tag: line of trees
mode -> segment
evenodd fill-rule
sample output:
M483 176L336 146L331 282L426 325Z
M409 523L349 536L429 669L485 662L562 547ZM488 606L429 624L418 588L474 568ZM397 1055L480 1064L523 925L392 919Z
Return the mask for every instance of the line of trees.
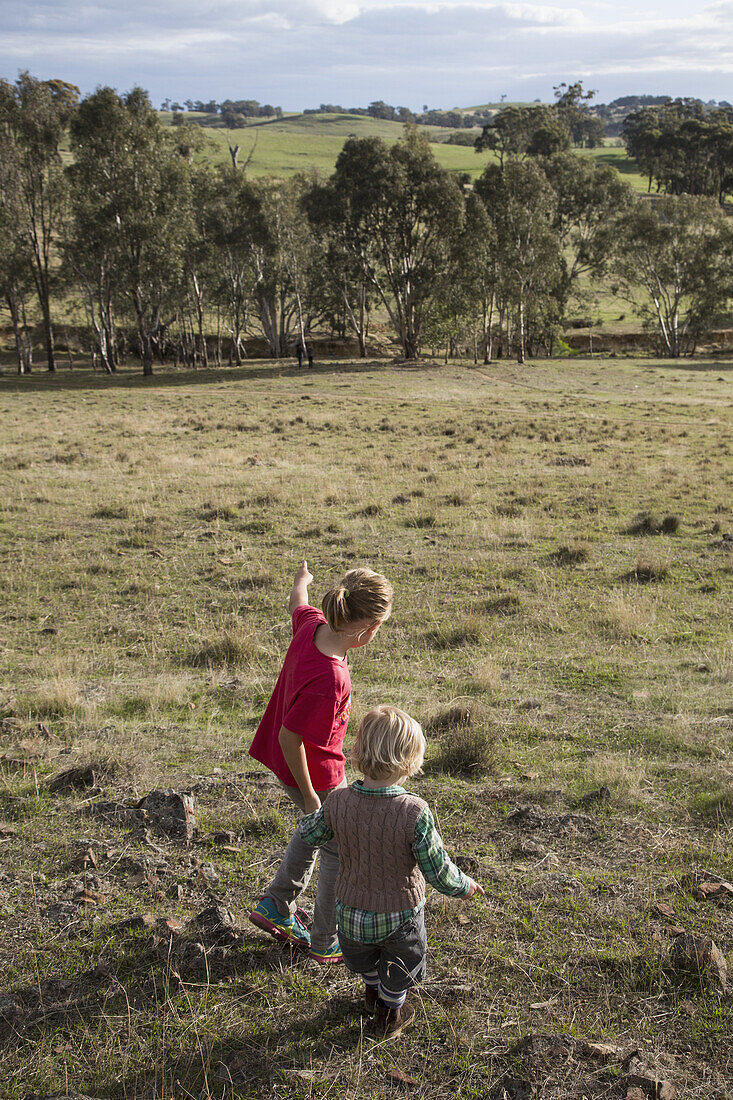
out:
M195 163L197 127L164 128L141 88L122 96L104 87L80 101L76 88L23 75L14 85L0 81L0 291L11 313L20 372L30 370L29 303L35 297L42 317L49 370L55 367L52 309L59 299L83 309L95 362L113 373L127 350L138 354L146 375L158 358L196 366L243 360L246 335L261 335L273 357L285 356L317 330L355 337L364 356L376 315L387 318L405 358L415 358L423 348L472 346L477 358L550 354L568 313L603 277L611 277L618 294L631 298L653 328L665 355L687 354L725 311L733 282L733 231L718 203L704 196L635 197L614 169L561 150L507 150L474 182L443 170L415 126L406 126L402 139L391 146L377 138L348 139L329 179L304 174L287 181L253 181L233 165L216 169ZM64 168L59 147L67 134L72 155Z
M214 100L205 101L188 99L181 103L167 98L161 104L161 111L172 111L175 115L179 115L185 110L202 114L220 114L226 126L240 126L245 124L247 119L254 118L262 118L267 119L282 116L283 112L281 107L268 104L262 104L253 99L225 100L220 103Z
M643 107L628 114L623 123L623 134L628 151L648 178L648 190L655 182L657 191L675 195L686 194L715 197L721 204L733 193L733 105L719 105L712 109L696 99L680 98L662 104Z
M355 107L345 108L340 105L323 103L317 108L306 108L303 114L338 113L372 117L376 119L406 123L414 123L418 125L454 128L470 128L484 125L495 113L491 108L480 108L474 111L431 109L425 104L422 112L414 112L406 106L395 106L379 100L371 102L367 107Z

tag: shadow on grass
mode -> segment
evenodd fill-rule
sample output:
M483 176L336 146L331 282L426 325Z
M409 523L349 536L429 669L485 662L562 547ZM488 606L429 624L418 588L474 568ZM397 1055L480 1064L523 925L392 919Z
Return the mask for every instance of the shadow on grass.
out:
M613 358L617 365L629 361L634 360L635 366L653 367L654 369L695 373L714 373L723 374L733 372L733 347L730 351L714 352L698 352L695 358L682 358L668 359L642 355L631 351L613 352L596 352L592 354L587 350L574 350L572 356L573 362L591 365ZM567 362L567 357L555 357L558 365L562 362ZM553 362L552 358L542 362Z
M117 932L126 942L115 964L105 963L71 978L43 978L36 986L19 989L5 997L4 1015L0 1016L0 1043L7 1051L31 1042L46 1047L61 1030L68 1035L83 1035L85 1043L104 1042L109 1019L137 1020L138 1035L180 1024L182 1016L189 1019L188 1033L196 1039L172 1051L163 1044L144 1065L121 1080L118 1067L86 1077L82 1066L77 1078L80 1092L104 1099L147 1100L154 1096L176 1097L270 1096L273 1084L288 1085L289 1096L309 1095L310 1081L301 1080L297 1072L326 1064L337 1054L358 1049L366 1023L355 978L353 996L326 992L325 999L312 1002L300 995L278 1012L271 1012L265 978L289 970L308 978L322 974L300 952L246 931L234 947L199 950L196 941L173 938L170 954L157 937ZM226 1021L213 1040L205 1002L201 1003L201 990L227 1004ZM257 1011L243 1015L240 1004Z
M173 388L226 383L246 383L282 379L302 382L336 373L340 375L358 375L397 367L401 372L420 373L444 369L443 364L436 361L397 362L389 358L375 359L342 360L336 359L316 362L313 368L298 368L297 363L286 360L251 360L247 365L197 370L178 370L165 366L158 366L152 376L144 377L139 367L124 368L113 375L94 372L87 368L52 373L39 369L30 375L21 376L11 373L4 367L0 379L0 395L23 392L44 393L126 390L146 390L159 387Z
M621 175L629 175L646 179L645 175L640 170L634 160L623 155L619 155L618 150L614 150L614 152L608 153L601 153L595 156L594 161L600 165L614 167Z
M149 1070L134 1074L117 1084L107 1094L110 1098L123 1097L127 1100L143 1100L160 1095L173 1100L189 1100L193 1096L226 1098L274 1096L284 1089L293 1100L313 1096L314 1083L334 1075L327 1068L335 1059L343 1066L344 1056L359 1051L368 1022L355 998L331 997L305 1019L294 1010L288 1013L285 1022L258 1030L234 1024L214 1042L192 1043Z

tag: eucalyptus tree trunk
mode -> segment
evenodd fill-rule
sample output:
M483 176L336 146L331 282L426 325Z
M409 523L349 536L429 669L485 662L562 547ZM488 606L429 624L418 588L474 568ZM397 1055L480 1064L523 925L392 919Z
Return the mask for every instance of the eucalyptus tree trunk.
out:
M366 291L363 282L360 287L358 308L360 316L356 316L349 300L345 287L341 289L346 311L350 324L356 335L359 347L359 354L362 359L366 357L365 305L366 297Z
M139 292L136 288L132 295L138 326L138 333L143 371L143 376L153 376L153 351L151 334L147 325L141 298Z
M281 340L277 306L276 301L263 292L258 292L257 297L258 312L263 331L269 347L271 356L275 358L281 358Z
M204 327L203 304L203 290L199 279L195 272L191 272L191 281L194 293L194 298L196 313L198 333L199 353L203 367L208 368L208 352Z
M11 287L7 295L7 301L13 329L17 360L18 374L29 374L32 370L32 342L29 337L27 327L25 323L25 312L24 305L15 288Z

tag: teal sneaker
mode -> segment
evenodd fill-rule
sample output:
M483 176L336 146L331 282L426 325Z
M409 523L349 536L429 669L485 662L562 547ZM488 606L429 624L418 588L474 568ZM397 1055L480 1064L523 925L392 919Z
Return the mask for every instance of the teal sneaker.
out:
M338 939L335 939L331 945L325 949L319 950L311 948L308 952L309 957L320 964L325 965L343 963L343 956Z
M254 908L248 915L248 919L254 924L279 939L292 942L297 946L306 949L310 948L310 934L301 919L297 914L291 917L283 917L278 910L273 900L268 897L262 897Z

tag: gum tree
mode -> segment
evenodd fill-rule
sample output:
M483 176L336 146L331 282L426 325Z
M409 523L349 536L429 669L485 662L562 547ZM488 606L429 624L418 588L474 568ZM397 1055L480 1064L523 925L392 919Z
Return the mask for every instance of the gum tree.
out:
M409 124L402 139L389 148L380 138L348 139L340 155L331 182L344 220L345 236L351 253L358 262L366 280L386 309L407 359L418 357L422 326L433 301L440 295L454 240L464 221L464 200L458 184L436 161L426 140Z
M656 200L653 205L638 198L617 224L618 247L614 263L615 291L634 303L650 327L657 331L663 354L673 359L693 352L698 341L724 315L733 290L733 228L715 200L703 197L670 196Z
M558 285L560 313L564 316L568 302L577 292L580 281L589 278L594 281L603 277L615 252L618 216L633 202L633 192L614 168L597 164L593 160L568 153L559 153L551 157L541 159L538 164L555 192L556 199L552 223L559 238L561 249L560 261L561 275Z
M559 236L554 226L557 204L556 196L545 175L534 161L509 158L502 167L496 164L489 165L474 186L494 226L502 312L510 325L518 363L524 363L529 333L550 330L557 319L557 292L561 271L561 249Z
M227 167L221 170L210 180L204 208L200 215L202 230L211 248L210 268L214 292L223 311L225 325L229 331L236 363L241 365L243 353L243 337L257 276L255 272L257 251L267 244L267 231L262 212L262 202L255 186L247 179L242 171Z
M12 196L15 229L30 260L30 267L42 317L48 370L55 371L55 354L51 302L55 248L65 211L66 189L59 147L78 102L79 89L61 81L41 81L23 71L14 85L0 79L0 160L3 166L3 194Z
M87 234L98 272L108 271L113 298L135 318L144 376L153 374L153 350L163 331L163 312L172 289L179 283L182 269L182 252L190 227L189 176L187 159L163 130L144 90L135 88L121 98L112 88L101 88L81 102L71 124L71 138L74 162L69 171L72 181L75 240Z
M554 107L544 104L526 106L512 106L501 109L482 129L474 144L476 151L492 150L498 154L499 162L502 167L506 157L546 156L569 149L571 142L571 135L563 119Z

